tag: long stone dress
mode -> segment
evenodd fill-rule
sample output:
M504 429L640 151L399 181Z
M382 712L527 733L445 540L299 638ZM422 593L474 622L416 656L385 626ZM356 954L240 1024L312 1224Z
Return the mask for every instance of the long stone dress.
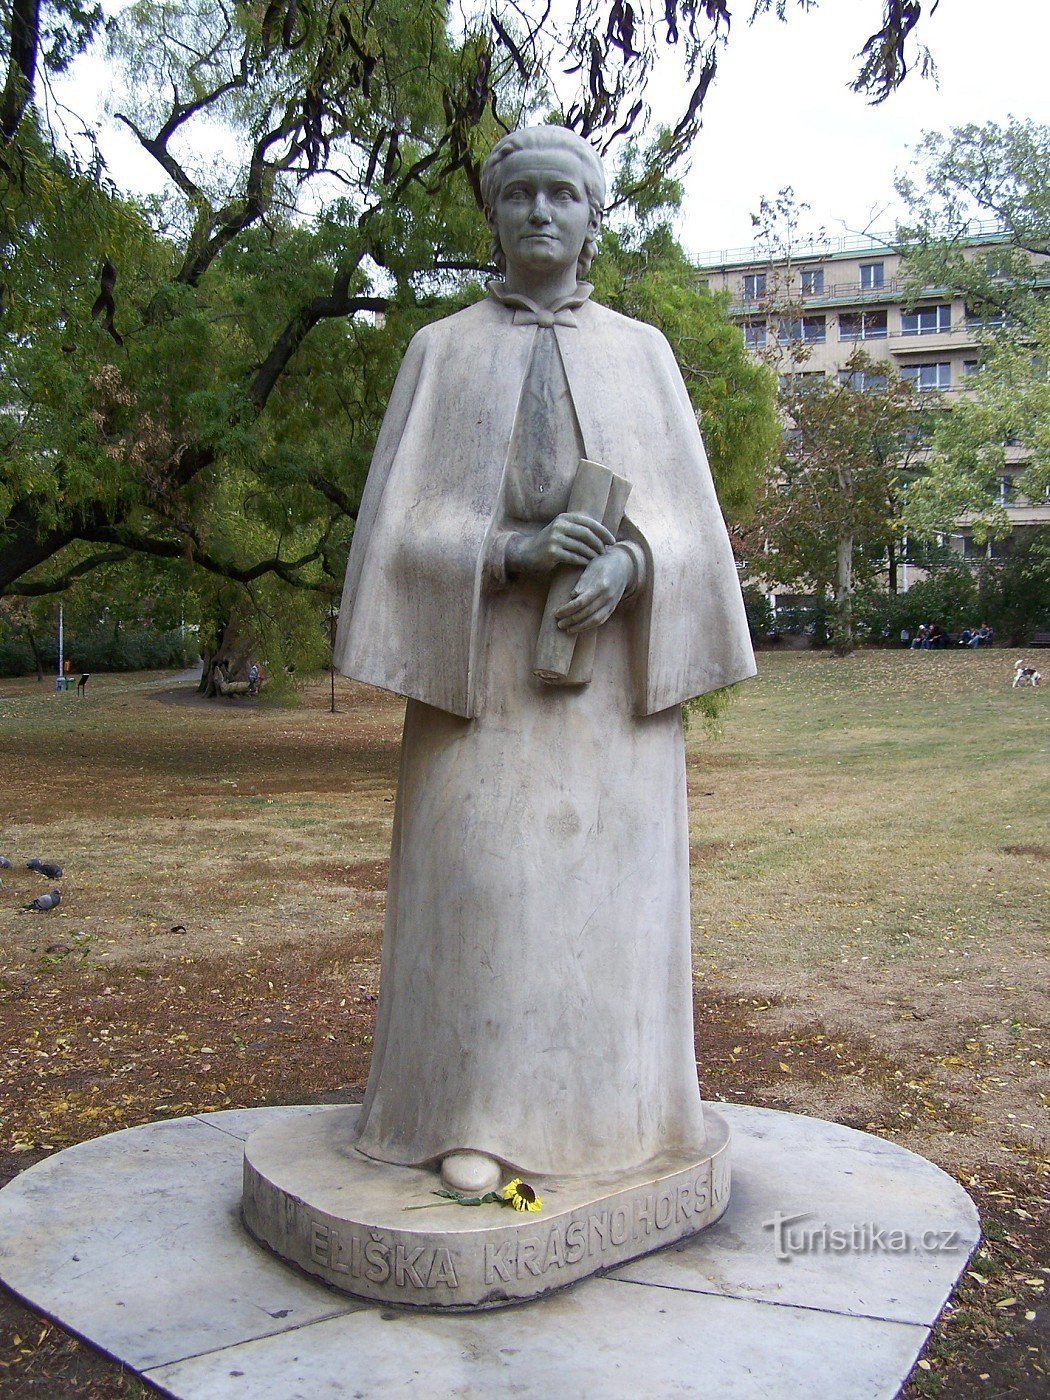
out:
M548 583L517 579L489 595L477 718L465 719L416 700L408 701L392 849L377 1031L358 1149L380 1160L408 1165L436 1161L454 1149L480 1150L520 1172L543 1176L621 1172L670 1152L700 1149L704 1134L692 1039L687 812L683 738L678 706L642 718L633 711L630 669L632 610L628 600L599 631L593 681L582 687L554 687L534 678L530 667ZM505 481L505 529L535 530L565 509L582 443L555 333L539 330L522 393Z

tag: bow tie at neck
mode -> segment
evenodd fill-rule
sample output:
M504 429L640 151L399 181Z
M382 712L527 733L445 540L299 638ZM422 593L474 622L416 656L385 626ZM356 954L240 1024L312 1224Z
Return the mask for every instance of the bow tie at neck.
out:
M578 283L574 291L548 307L541 306L523 294L507 290L504 283L490 280L487 284L488 295L514 311L513 324L518 325L536 325L540 327L566 326L577 327L577 320L573 312L585 303L593 290L593 285L586 283Z

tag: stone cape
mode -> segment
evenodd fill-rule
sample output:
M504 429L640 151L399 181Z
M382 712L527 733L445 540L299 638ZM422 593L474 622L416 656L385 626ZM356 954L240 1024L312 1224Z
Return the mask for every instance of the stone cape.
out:
M483 587L491 543L500 528L504 469L537 329L491 297L418 332L408 348L382 424L355 528L336 640L335 663L342 673L464 717L477 714L480 665L487 620ZM696 418L672 351L658 330L588 301L554 326L582 435L584 453L632 483L627 532L645 548L650 576L632 641L632 705L638 714L652 714L756 674L738 578Z
M376 1160L416 1167L460 1148L484 1152L515 1170L539 1177L629 1171L665 1152L703 1154L704 1130L692 1044L687 810L679 699L754 672L736 573L693 414L670 350L656 331L586 303L574 313L575 325L536 330L503 305L487 302L427 329L411 346L381 434L349 565L338 649L344 672L409 696L393 837L378 1021L358 1149ZM549 687L531 675L531 659L547 584L526 580L490 587L504 519L502 493L526 375L539 337L554 334L583 451L632 480L626 536L644 549L646 587L599 630L594 679L583 687ZM585 392L607 374L618 391Z

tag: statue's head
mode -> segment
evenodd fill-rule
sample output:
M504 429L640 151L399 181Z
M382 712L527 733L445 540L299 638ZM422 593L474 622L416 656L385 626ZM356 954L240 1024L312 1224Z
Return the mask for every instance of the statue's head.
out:
M549 125L521 129L502 138L492 149L482 169L481 184L486 218L492 233L491 257L503 275L510 260L523 256L522 242L512 233L526 201L542 185L553 201L552 217L562 235L552 241L545 255L551 259L575 258L578 278L585 277L595 254L606 192L604 171L599 157L587 141L565 127ZM538 260L544 255L543 239L535 238L533 252ZM519 207L515 207L514 196L519 196Z

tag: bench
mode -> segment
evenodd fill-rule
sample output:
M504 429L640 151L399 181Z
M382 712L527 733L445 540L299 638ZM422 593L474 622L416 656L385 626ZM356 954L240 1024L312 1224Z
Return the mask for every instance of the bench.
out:
M1033 635L1030 645L1033 647L1045 647L1050 646L1050 631L1036 631Z

